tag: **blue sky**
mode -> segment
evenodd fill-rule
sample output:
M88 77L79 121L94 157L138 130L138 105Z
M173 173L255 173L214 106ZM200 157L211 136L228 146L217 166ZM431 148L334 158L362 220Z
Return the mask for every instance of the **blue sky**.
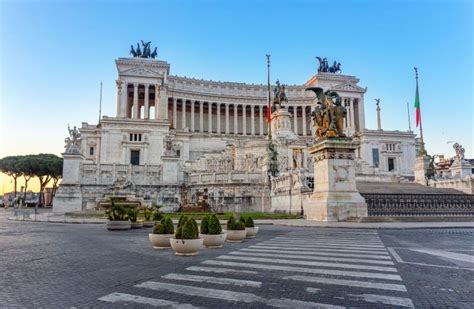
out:
M16 1L1 0L0 5L0 57L1 61L0 100L0 155L47 152L61 154L68 123L79 126L82 121L97 123L100 80L104 83L103 114L113 116L115 112L116 93L115 86L116 72L114 59L127 56L131 44L143 39L158 47L158 58L170 62L172 74L208 79L255 83L266 83L265 53L272 54L272 79L288 84L303 84L316 71L316 54L341 61L343 73L358 76L362 87L368 87L365 100L367 128L376 128L374 98L381 98L383 129L408 130L406 102L409 102L413 129L415 84L413 67L418 66L420 74L420 92L425 140L429 153L444 153L449 156L455 154L449 141L457 141L465 147L467 156L473 157L473 80L472 76L473 28L473 1L450 0L440 1L174 1Z

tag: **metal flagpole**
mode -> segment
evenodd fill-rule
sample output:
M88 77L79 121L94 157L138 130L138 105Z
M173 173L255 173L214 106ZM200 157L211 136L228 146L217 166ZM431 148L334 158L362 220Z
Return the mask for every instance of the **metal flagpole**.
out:
M270 120L271 114L271 108L270 101L271 97L270 74L270 54L268 54L266 55L267 61L267 114L270 113L270 117L267 116L268 135L268 139L271 140L271 118Z
M102 97L102 80L100 83L100 95L99 110L99 120L98 124L100 124L101 117L101 113Z
M410 117L409 106L409 102L407 102L407 106L408 118L409 130L411 133L411 122Z
M423 133L422 127L421 110L421 106L419 96L418 76L418 71L417 67L414 67L414 68L416 75L416 94L418 98L418 105L419 121L420 129L421 147L421 153L425 154L425 147Z

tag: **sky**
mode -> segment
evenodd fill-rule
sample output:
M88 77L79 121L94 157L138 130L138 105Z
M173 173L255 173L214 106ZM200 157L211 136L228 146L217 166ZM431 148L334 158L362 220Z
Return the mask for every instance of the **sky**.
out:
M36 153L52 153L60 155L63 150L68 124L80 126L81 122L98 123L100 81L103 82L102 115L115 116L117 70L113 61L119 57L127 57L131 45L143 39L158 47L158 58L171 64L171 74L204 79L266 84L266 53L271 54L271 81L278 79L285 84L302 84L315 74L317 63L315 56L328 57L329 62L336 60L342 63L343 74L358 76L361 86L368 88L365 98L366 127L376 129L375 98L381 98L382 129L408 131L407 101L410 107L412 129L416 132L414 115L415 77L413 67L418 66L422 120L427 153L454 156L453 141L458 142L466 148L466 157L473 158L473 2L469 0L406 0L250 1L170 1L48 1L0 0L0 156ZM4 174L0 179L0 193L11 190L12 182Z

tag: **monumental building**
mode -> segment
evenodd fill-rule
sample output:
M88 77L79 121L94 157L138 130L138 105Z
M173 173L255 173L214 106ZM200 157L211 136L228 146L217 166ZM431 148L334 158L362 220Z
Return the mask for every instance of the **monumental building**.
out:
M145 203L163 205L165 211L175 211L182 207L191 207L204 201L215 211L288 211L287 206L271 200L280 191L288 188L302 190L310 188L315 171L307 150L314 142L314 134L312 113L317 103L314 93L304 89L315 86L337 92L347 110L344 126L345 133L361 143L355 154L356 180L367 182L412 182L418 141L412 131L390 131L381 129L380 120L376 129L366 128L365 108L374 108L372 104L366 106L364 98L367 88L360 86L357 76L321 71L308 78L306 84L283 86L289 102L283 105L287 118L271 121L271 137L277 149L278 175L269 177L266 161L269 127L267 120L268 85L214 81L173 75L170 63L156 58L149 51L141 55L132 49L132 57L115 59L117 71L116 87L117 91L115 115L103 116L97 124L83 123L76 131L77 147L65 153L65 173L60 198L70 196L54 205L57 211L81 210L95 208L101 201L114 194L140 200Z

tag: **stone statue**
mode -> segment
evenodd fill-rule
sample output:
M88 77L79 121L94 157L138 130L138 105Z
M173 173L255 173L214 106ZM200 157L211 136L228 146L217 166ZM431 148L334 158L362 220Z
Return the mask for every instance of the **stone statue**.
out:
M267 172L269 176L270 175L275 177L278 173L279 172L278 167L278 156L276 148L274 144L270 141L268 144L267 148L267 152L269 164L269 167Z
M284 102L288 103L288 99L285 90L285 85L280 85L280 83L278 79L276 82L276 86L274 90L274 97L273 102L272 111L279 109L282 107L282 103Z
M80 153L80 148L81 134L75 125L73 129L70 128L69 123L68 125L68 129L69 135L70 136L65 139L66 146L65 144L66 152L67 153Z
M453 147L455 150L456 154L455 161L460 162L464 161L465 157L465 149L459 143L455 143L453 146Z
M335 73L342 72L341 67L341 63L336 61L335 60L333 64L330 68L328 62L328 61L326 57L322 58L317 56L316 58L317 58L319 62L319 66L317 72L320 73L320 72L327 73Z
M315 128L316 135L317 139L326 137L330 138L335 137L345 137L343 130L344 119L347 115L347 109L342 104L342 99L336 92L329 90L325 91L319 87L312 87L305 89L315 92L317 99L317 106L311 115L313 119Z

